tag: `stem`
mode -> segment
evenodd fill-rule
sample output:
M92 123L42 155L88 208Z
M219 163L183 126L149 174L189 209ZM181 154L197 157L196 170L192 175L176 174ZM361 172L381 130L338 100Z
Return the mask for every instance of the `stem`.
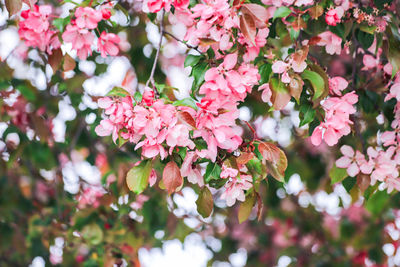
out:
M150 81L151 83L156 94L157 94L157 91L155 89L154 75L156 67L158 60L161 47L162 43L163 34L164 30L164 24L163 22L165 13L165 9L163 9L162 12L160 24L160 36L159 43L157 49L156 54L152 68L149 78L146 83L145 87L148 87Z
M168 32L164 30L163 33L163 34L168 35L177 41L183 44L189 48L189 49L193 49L200 53L201 55L202 53L199 49L198 51L198 47L193 46L187 43L182 40L181 40L169 32Z

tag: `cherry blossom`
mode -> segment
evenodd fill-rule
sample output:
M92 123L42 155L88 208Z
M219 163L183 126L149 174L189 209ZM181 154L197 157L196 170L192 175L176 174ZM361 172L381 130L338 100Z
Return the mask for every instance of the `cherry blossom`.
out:
M106 53L107 54L111 56L115 56L118 54L119 50L118 46L117 46L120 41L120 39L116 34L110 33L102 32L99 38L98 39L98 49L100 50L101 54L102 57L106 57Z

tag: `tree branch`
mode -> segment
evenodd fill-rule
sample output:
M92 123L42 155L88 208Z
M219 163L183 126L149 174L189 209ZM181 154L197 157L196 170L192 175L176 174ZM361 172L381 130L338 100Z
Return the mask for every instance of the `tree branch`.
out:
M162 43L163 34L164 30L164 21L165 9L162 10L160 25L160 36L159 43L157 49L156 54L152 68L149 78L146 83L144 87L148 87L150 81L153 87L153 91L154 90L156 94L158 92L155 90L155 86L154 75L156 67L158 60L161 47Z
M198 51L198 47L193 46L187 43L182 40L181 40L169 32L168 32L164 30L163 33L163 34L167 35L171 37L177 41L183 44L189 48L189 49L193 49L200 53L201 55L202 53L199 49Z

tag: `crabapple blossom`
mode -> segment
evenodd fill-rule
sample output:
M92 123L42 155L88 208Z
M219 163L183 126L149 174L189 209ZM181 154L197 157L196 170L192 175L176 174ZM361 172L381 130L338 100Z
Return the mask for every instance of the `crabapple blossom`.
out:
M245 201L245 196L244 191L249 189L252 188L252 177L249 175L240 175L240 178L229 176L230 177L228 182L224 185L225 190L222 194L220 198L226 200L227 207L228 206L232 206L235 204L236 200L241 201Z
M50 16L52 12L52 7L48 5L44 5L40 6L35 5L33 9L26 10L21 12L21 17L25 19L19 22L19 27L18 31L20 38L24 40L26 45L35 48L37 48L42 51L46 51L47 53L51 54L53 49L60 48L61 44L57 36L57 32L51 27L50 20Z
M83 29L94 29L98 26L98 22L102 20L103 16L102 12L98 10L96 10L90 7L78 7L75 12L76 21L76 26Z
M332 26L336 26L339 21L340 23L340 19L337 13L337 11L336 9L332 9L328 11L325 16L325 20L327 24Z
M333 33L329 31L327 31L317 35L321 38L319 42L318 43L319 46L325 46L325 49L328 54L333 55L335 54L340 55L341 51L341 46L342 40L340 37Z
M98 39L98 48L101 53L101 57L106 57L106 53L107 54L111 56L115 56L118 54L119 50L118 46L117 46L120 41L120 39L116 34L110 33L102 32L99 38Z
M79 59L83 60L87 58L88 56L92 54L92 49L91 47L93 43L95 37L93 33L87 29L83 28L80 28L76 25L68 24L65 31L62 35L64 42L70 43L72 44L72 48L76 50L78 55Z
M350 127L349 125L353 123L350 119L350 115L355 113L356 109L352 106L358 102L358 97L354 92L350 92L341 97L331 97L324 101L322 105L325 111L325 121L315 128L311 137L311 143L317 146L324 140L328 146L332 146L336 144L341 137L350 133Z

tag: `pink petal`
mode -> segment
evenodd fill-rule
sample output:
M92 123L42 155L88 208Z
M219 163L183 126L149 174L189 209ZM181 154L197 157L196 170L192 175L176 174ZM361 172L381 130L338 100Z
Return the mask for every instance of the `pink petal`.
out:
M359 168L357 164L356 163L352 163L348 168L347 171L348 175L352 177L356 176L359 172Z
M344 156L344 157L339 158L336 162L336 166L340 168L348 168L351 163L352 160L349 158Z
M340 150L342 153L344 155L350 158L352 158L354 156L354 152L353 148L347 145L343 145L340 149Z

